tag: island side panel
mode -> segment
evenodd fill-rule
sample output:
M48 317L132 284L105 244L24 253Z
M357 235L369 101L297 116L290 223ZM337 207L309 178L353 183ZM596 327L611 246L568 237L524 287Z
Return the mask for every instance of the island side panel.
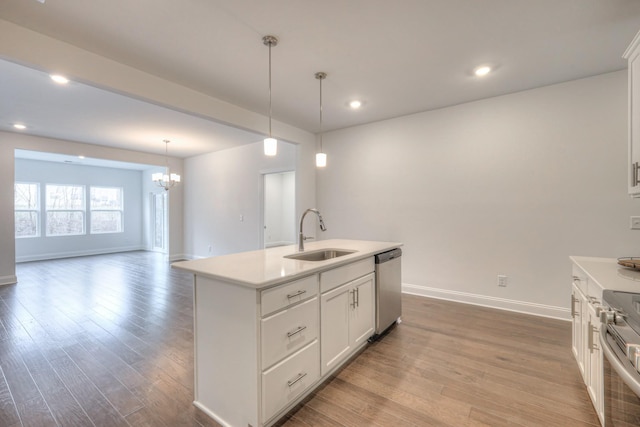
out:
M259 405L258 384L258 327L256 290L218 280L195 275L194 290L195 394L194 404L222 425L229 426L259 426L258 409Z

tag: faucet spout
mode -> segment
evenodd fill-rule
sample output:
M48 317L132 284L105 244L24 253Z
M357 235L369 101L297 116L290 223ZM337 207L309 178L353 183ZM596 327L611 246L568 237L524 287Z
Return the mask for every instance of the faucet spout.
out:
M299 240L298 251L304 251L304 240L308 239L308 237L305 237L303 233L303 225L304 219L307 213L311 212L315 213L318 217L320 229L324 232L327 229L325 225L322 217L320 213L317 209L313 208L308 208L310 209L305 210L301 217L300 221L299 232Z

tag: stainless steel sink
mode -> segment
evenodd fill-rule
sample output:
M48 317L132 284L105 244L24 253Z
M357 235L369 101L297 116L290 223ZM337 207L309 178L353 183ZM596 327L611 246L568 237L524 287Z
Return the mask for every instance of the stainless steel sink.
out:
M347 255L358 252L354 250L338 249L321 249L323 250L318 250L306 252L302 252L284 256L284 258L306 261L323 261Z

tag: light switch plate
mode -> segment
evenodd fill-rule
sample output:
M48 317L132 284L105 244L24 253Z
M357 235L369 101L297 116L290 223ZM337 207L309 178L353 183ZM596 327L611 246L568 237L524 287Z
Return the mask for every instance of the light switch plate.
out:
M630 219L630 229L635 230L640 230L640 216L631 216Z

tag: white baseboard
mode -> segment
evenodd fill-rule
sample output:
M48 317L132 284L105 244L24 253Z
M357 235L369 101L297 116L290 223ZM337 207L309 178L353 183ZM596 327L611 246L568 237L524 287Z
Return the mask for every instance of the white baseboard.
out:
M185 254L172 254L167 257L168 262L174 262L178 261L191 260L190 256Z
M17 276L13 275L9 275L11 276L0 276L0 286L7 285L16 284L17 282Z
M401 292L414 295L446 300L463 303L511 311L545 317L570 321L571 317L570 310L564 307L560 307L494 297L436 288L403 283Z
M77 251L59 252L46 253L33 255L21 256L16 256L16 263L25 262L46 260L77 257L108 254L113 253L145 250L144 246L125 246L127 247L108 248L104 248L92 250Z

